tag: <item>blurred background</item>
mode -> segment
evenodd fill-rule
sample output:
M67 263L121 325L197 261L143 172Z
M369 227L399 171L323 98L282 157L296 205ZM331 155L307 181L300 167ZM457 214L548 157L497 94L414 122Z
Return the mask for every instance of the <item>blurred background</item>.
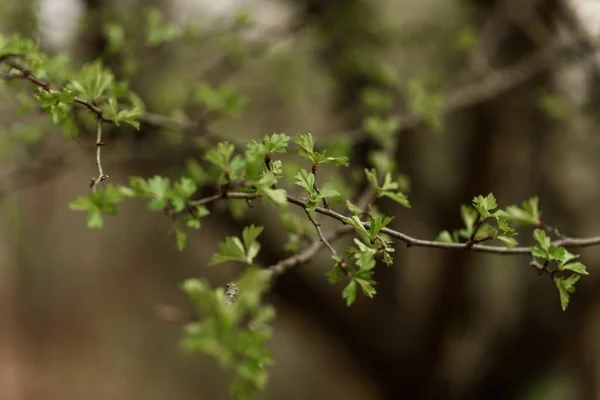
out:
M112 183L125 184L129 176L181 175L190 159L202 160L201 140L213 134L241 142L277 132L313 134L319 144L351 150L351 168L341 172L325 167L319 179L356 182L365 166L377 165L378 145L364 131L365 91L374 88L393 93L395 113L402 115L398 146L393 155L399 172L410 179L410 211L382 201L380 209L396 217L392 227L416 237L433 240L441 230L461 227L459 209L476 195L494 192L502 207L539 194L544 221L572 237L600 234L600 144L598 110L600 103L600 2L592 0L90 0L0 0L0 31L34 37L49 54L67 54L76 65L101 57L119 79L127 80L151 112L185 118L197 124L188 129L107 128L102 164ZM238 275L236 265L207 266L224 235L238 235L249 221L264 224L260 264L270 265L285 257L286 236L275 212L260 205L235 219L226 207L215 208L202 229L190 235L188 249L178 253L168 219L136 201L125 202L100 231L87 228L84 215L68 210L68 201L88 192L88 180L95 175L93 126L80 121L78 137L67 142L45 114L18 116L19 100L33 91L27 81L0 89L0 399L146 399L227 399L228 378L209 357L184 355L179 347L182 325L158 319L156 309L164 304L190 309L178 286L188 277L203 277L218 287ZM327 254L278 278L269 297L278 312L271 347L275 361L268 386L258 399L600 399L600 284L596 272L600 257L597 247L580 251L592 274L580 282L567 312L562 312L553 282L528 266L530 259L397 246L395 266L376 268L377 296L346 308L340 286L328 284L325 274L331 263ZM212 84L231 83L248 101L238 114L211 121L190 100L190 87L200 81ZM152 19L147 7L162 11L166 33L176 39L148 45L146 30ZM240 31L235 22L248 15L254 24ZM528 245L529 232L522 232L520 242Z

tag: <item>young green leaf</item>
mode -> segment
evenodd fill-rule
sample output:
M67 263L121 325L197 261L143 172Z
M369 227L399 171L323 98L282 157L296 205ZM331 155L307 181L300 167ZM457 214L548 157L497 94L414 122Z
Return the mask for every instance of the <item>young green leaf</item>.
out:
M342 280L346 277L346 273L344 271L340 266L340 265L343 261L341 257L337 256L332 256L332 259L335 261L335 265L328 271L326 275L328 279L329 283L334 284Z
M166 23L160 10L153 8L146 10L145 19L145 28L146 44L149 46L155 46L165 42L179 38L183 33L182 29L178 26L174 24Z
M568 270L576 273L582 275L589 275L584 264L580 262L574 262L562 266L560 269L563 270Z
M370 232L365 228L362 222L359 218L359 217L355 215L353 216L345 219L345 222L350 225L353 226L358 233L369 239L371 238Z
M575 285L580 278L581 275L573 274L565 278L563 277L555 279L555 283L559 292L561 304L563 311L566 311L570 301L570 295L575 292Z
M87 224L89 228L97 228L99 229L103 227L103 219L102 214L99 208L95 206L94 206L88 210L87 220Z
M260 235L264 228L261 226L255 226L253 224L244 228L242 235L245 249L246 249L247 258L251 260L255 258L258 253L260 249L260 244L255 239Z
M511 248L515 247L518 243L517 240L511 237L503 236L498 236L497 239L502 241L507 247Z
M179 251L183 251L185 249L187 241L187 234L183 231L179 229L175 229L177 247Z
M348 200L346 200L346 205L349 211L354 215L358 215L362 214L362 210L358 207Z
M321 152L313 152L310 158L314 164L329 163L333 163L337 166L349 166L349 160L347 156L330 157L326 156L326 151Z
M347 306L351 305L355 302L357 294L357 285L355 280L351 280L344 289L342 293L342 298L347 300L346 301Z
M541 215L538 208L538 204L539 202L538 197L534 197L527 200L522 203L522 208L515 205L508 206L506 210L507 214L507 218L514 221L521 226L525 226L536 225L539 223Z
M533 234L533 238L535 239L538 244L539 248L543 250L547 253L549 249L551 244L551 240L546 234L546 232L540 229L535 229Z
M218 244L220 252L214 254L210 261L210 265L218 264L230 261L237 261L246 262L246 254L245 249L243 244L238 237L226 237L224 241Z
M170 187L170 179L158 175L148 179L148 190L155 199L161 201L165 199L167 194Z
M84 65L81 69L78 78L72 81L68 86L68 88L84 99L91 101L101 98L110 88L114 81L114 77L111 71L104 68L100 59L98 59L90 63Z
M71 210L80 211L87 211L91 208L95 206L93 202L90 198L89 196L79 196L74 200L69 203L69 207Z
M210 264L212 265L230 261L239 261L251 264L258 253L261 246L256 240L264 228L252 225L245 227L242 234L243 242L237 237L226 237L225 241L219 243L220 252L213 255Z
M476 222L479 217L477 210L472 207L465 205L461 205L460 209L461 213L461 217L466 229L468 235L470 236L472 234Z
M323 185L319 191L319 196L322 198L327 198L340 196L340 193L336 190L333 187L330 183L325 183L327 184Z
M283 153L286 151L290 138L290 137L284 134L273 134L270 138L265 134L264 144L268 153Z
M277 206L281 208L286 207L288 203L287 202L287 192L283 189L272 189L268 187L264 186L258 187L258 192L265 197L271 201Z
M228 171L230 166L230 161L232 156L235 149L234 145L226 141L223 141L218 144L216 148L211 149L206 153L204 158L219 168L224 171Z
M305 134L297 135L295 142L298 147L298 151L300 156L310 159L312 162L312 157L314 150L314 140L311 133Z
M435 241L445 243L454 243L458 242L458 238L455 238L449 231L445 230L446 231L441 231L436 238Z
M367 297L372 298L373 298L376 293L376 289L374 287L375 283L376 282L370 279L366 279L356 278L355 280L360 286L363 292Z
M387 197L408 208L412 207L411 206L406 195L398 191L399 185L398 183L393 181L390 172L386 173L383 184L381 187L378 184L376 173L374 169L369 170L365 169L365 173L369 182L371 183L376 190L377 196L379 198L383 197Z
M127 109L119 111L114 118L115 123L118 127L121 122L126 123L132 126L139 131L140 125L139 119L143 116L143 111L139 108L134 108L132 109Z
M301 169L295 176L296 180L295 184L305 189L312 197L314 193L314 189L315 179L314 175L310 173L304 169Z
M497 203L494 195L491 193L484 197L480 195L475 197L473 200L473 205L478 212L481 217L485 219L490 216L490 212L497 208Z

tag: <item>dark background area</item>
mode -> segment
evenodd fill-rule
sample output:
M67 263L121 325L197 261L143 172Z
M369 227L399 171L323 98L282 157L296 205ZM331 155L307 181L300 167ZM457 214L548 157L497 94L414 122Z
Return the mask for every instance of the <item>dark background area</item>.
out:
M191 120L200 121L202 112L187 103L187 90L194 81L232 82L250 101L240 116L216 121L207 125L221 136L243 142L277 132L313 134L317 140L351 137L351 166L359 172L369 164L369 151L377 147L360 129L365 112L360 95L366 87L394 88L397 112L405 116L395 157L399 171L411 178L410 211L383 201L380 209L395 217L394 228L419 238L434 239L439 231L461 227L459 208L477 195L493 192L501 205L509 205L538 194L545 221L572 237L599 234L600 137L597 133L600 73L594 31L600 16L579 8L594 3L562 0L340 0L220 1L0 0L0 31L37 38L48 53L67 53L78 64L102 57L118 77L126 77L152 113L167 114L182 108ZM37 124L48 116L16 117L16 90L32 93L27 83L16 88L0 87L0 399L226 399L228 379L209 357L183 355L178 346L182 326L161 321L154 312L161 303L190 308L178 285L187 277L200 276L222 286L240 272L235 265L207 266L224 235L237 235L249 221L264 223L260 263L268 266L285 257L285 237L276 216L258 204L242 221L231 217L225 208L216 209L200 231L190 235L188 248L180 254L168 232L171 221L136 201L125 202L100 231L87 229L83 216L68 209L68 202L86 191L95 171L93 130L83 124L81 136L68 142L55 127L32 145L19 138L17 124ZM362 298L349 309L341 298L341 286L330 286L324 274L331 265L327 254L278 278L268 299L278 311L271 347L275 360L268 388L258 399L600 399L597 382L600 338L598 267L600 251L594 247L580 251L591 275L582 280L567 312L561 311L557 290L548 276L538 276L526 257L509 257L398 246L393 267L377 266L378 295L372 300ZM143 126L141 130L109 128L102 162L111 182L125 184L129 176L180 175L188 158L203 159L196 141L207 133L201 128L178 131ZM217 33L200 40L149 47L144 45L144 8L159 7L171 22L194 22ZM240 66L226 57L219 36L225 35L237 7L248 8L258 26L245 36L256 53ZM114 21L125 25L130 53L108 54L104 25ZM441 97L444 105L426 104L424 115L410 114L410 105L429 92ZM334 178L334 168L324 170L322 179ZM520 243L530 244L524 231Z

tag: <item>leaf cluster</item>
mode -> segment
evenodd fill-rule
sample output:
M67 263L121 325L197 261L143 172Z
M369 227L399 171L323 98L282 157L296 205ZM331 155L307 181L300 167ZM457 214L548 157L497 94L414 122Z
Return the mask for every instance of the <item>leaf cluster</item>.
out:
M551 240L543 229L535 229L533 235L536 243L531 249L532 256L537 260L543 260L545 269L548 269L551 262L556 263L556 269L552 272L554 281L559 292L560 300L562 309L565 311L569 304L571 294L575 293L575 285L583 275L588 275L586 266L582 263L575 260L580 256L571 253L563 247L552 244ZM557 275L562 272L561 276Z
M270 282L270 276L266 271L255 268L248 268L236 283L239 289L236 299L232 303L227 300L224 288L212 289L204 280L188 279L183 283L182 288L201 318L185 327L181 344L183 349L190 353L201 353L213 356L221 367L233 371L234 377L230 387L231 394L240 400L251 399L256 390L260 390L266 385L268 376L265 368L273 363L271 355L265 345L272 335L272 329L269 324L276 314L272 306L262 305L261 298L268 289Z
M505 245L510 248L515 247L518 243L514 237L517 233L510 223L514 220L513 214L516 206L509 206L506 211L498 209L498 205L494 195L491 193L486 196L479 195L473 199L471 205L461 205L461 218L464 224L463 228L455 230L451 233L448 231L441 231L436 240L442 242L453 243L457 243L464 240L471 244L478 243L489 240L500 240Z

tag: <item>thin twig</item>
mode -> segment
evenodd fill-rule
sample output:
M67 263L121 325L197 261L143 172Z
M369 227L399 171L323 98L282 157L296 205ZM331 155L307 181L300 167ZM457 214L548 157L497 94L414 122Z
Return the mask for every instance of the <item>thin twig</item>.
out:
M308 217L310 221L314 226L316 230L321 242L327 247L332 254L333 256L337 257L337 252L325 237L320 226L320 225L314 218L306 208L305 207L305 212Z
M273 276L279 276L295 267L306 263L312 259L325 245L321 239L317 239L308 247L299 253L282 260L268 267ZM323 234L326 242L331 242L341 237L354 231L354 228L350 226L343 226L334 231Z
M475 240L475 236L476 236L482 224L484 219L478 213L478 217L476 222L473 228L473 231L470 237L466 243L466 247L471 247L478 242Z
M5 61L10 67L19 71L23 74L23 77L49 93L55 93L58 91L51 88L50 84L41 79L34 75L32 71L26 67L11 59L6 59ZM104 116L102 110L98 107L84 99L74 95L74 102L84 106L96 115L96 117L102 120L102 122L113 123L115 122L113 118L109 118Z
M447 250L468 250L478 252L508 255L530 255L530 247L515 247L511 248L505 247L475 244L469 247L466 243L451 243L441 242L419 239L384 226L380 232L404 242L408 246L432 248ZM553 241L552 244L556 246L579 248L600 245L600 236L594 236L586 238L566 238ZM348 217L333 210L320 207L316 207L315 212L328 216L345 224ZM229 192L226 197L234 199L255 199L261 195L253 193ZM301 200L288 194L286 197L289 203L305 208L307 204ZM370 222L362 222L363 226L369 230Z
M102 141L102 118L98 117L97 120L97 125L96 148L96 163L98 170L98 176L92 179L90 185L95 193L97 187L99 183L107 179L108 179L108 175L104 174L101 161L101 148L104 144Z
M544 223L540 221L540 224L543 229L547 232L553 234L557 237L563 239L568 237L564 234L558 229L554 227Z
M318 196L321 194L316 182L317 177L316 173L318 169L318 164L314 163L312 167L312 173L314 178L313 187ZM328 198L323 197L322 200L323 206L328 209L329 207L329 203L327 199Z

